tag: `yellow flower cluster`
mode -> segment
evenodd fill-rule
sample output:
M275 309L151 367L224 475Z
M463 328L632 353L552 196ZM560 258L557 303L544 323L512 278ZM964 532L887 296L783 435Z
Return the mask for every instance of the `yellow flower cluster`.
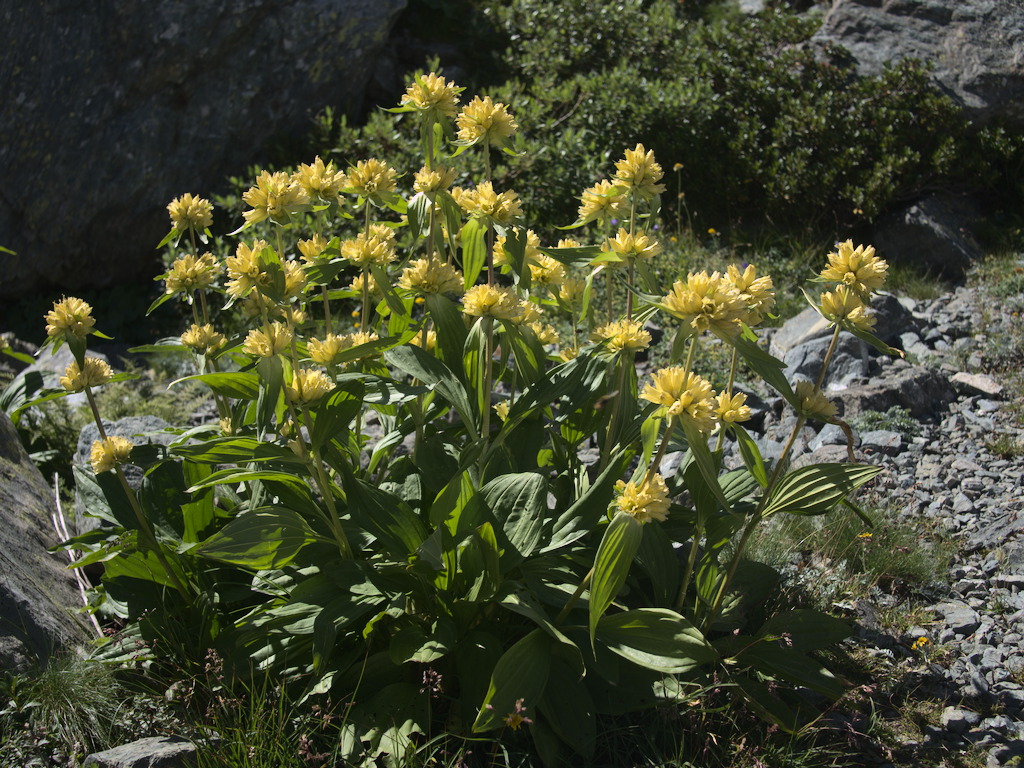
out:
M718 394L716 401L717 405L715 410L718 420L725 423L735 423L749 420L751 416L751 409L746 404L746 395L742 393L736 393L730 396L729 392L723 391Z
M226 291L230 296L238 298L246 296L255 288L266 288L269 284L269 278L258 255L269 246L262 240L255 240L250 246L243 242L238 243L235 256L228 257L225 262L229 280L226 286Z
M179 231L192 230L202 232L212 224L212 204L207 200L187 193L175 199L167 206L173 228Z
M865 331L871 331L878 319L869 312L859 295L844 284L840 284L833 291L820 293L820 309L825 318L835 323L844 321L855 328Z
M520 199L514 191L508 190L499 194L495 192L491 182L484 182L472 190L465 190L458 188L452 189L452 196L467 215L487 219L499 225L507 225L523 215Z
M293 173L291 179L304 193L309 200L317 199L329 203L338 202L340 191L346 186L347 180L345 174L336 169L332 161L325 164L320 157L316 156L313 164L301 164L297 170Z
M379 337L374 333L356 332L342 335L328 334L324 340L310 339L308 343L308 350L310 358L315 362L322 365L329 366L337 364L342 353L350 348L376 341Z
M515 119L509 114L505 105L499 102L493 102L490 97L481 98L477 96L459 113L456 119L459 140L468 144L486 141L491 145L500 146L508 141L518 129Z
M463 298L463 310L466 315L478 317L486 317L518 323L528 319L527 315L530 308L524 305L510 288L480 284L468 289Z
M615 186L611 180L602 180L593 186L586 189L581 196L581 204L578 210L579 218L582 223L593 221L605 222L628 215L628 202L623 194L624 188Z
M605 250L613 252L625 261L632 261L638 259L648 259L661 253L663 249L658 241L641 232L630 234L625 228L619 228L616 238L606 241Z
M557 330L550 324L535 321L527 323L537 338L538 342L543 345L558 344L560 340Z
M317 232L312 238L305 240L299 240L297 245L302 261L312 264L323 260L324 253L328 245L328 241Z
M556 259L540 252L535 261L529 264L532 282L537 285L556 288L562 285L566 279L566 267Z
M334 382L322 371L315 369L297 369L291 381L285 385L285 396L290 403L302 407L312 404L318 401L329 392L335 388Z
M741 330L741 322L747 311L736 285L716 271L709 275L706 271L689 274L686 282L676 281L670 293L663 298L662 307L670 314L688 324L694 333L702 333L708 330L725 339L735 338Z
M619 320L597 328L592 335L592 340L599 342L606 341L608 350L616 354L624 351L634 353L645 349L650 345L652 338L650 333L644 329L642 323L628 320Z
M269 219L276 224L284 225L289 223L292 216L308 208L310 201L309 195L305 189L284 172L271 173L263 169L256 180L256 185L248 189L242 196L244 202L251 206L251 210L245 211L242 216L249 225Z
M387 163L373 158L363 161L358 161L356 165L348 170L348 190L364 198L375 198L381 194L394 192L396 185L396 172Z
M413 189L416 193L430 193L448 189L454 181L457 175L456 171L443 165L438 165L433 168L423 167L414 175Z
M87 302L75 297L66 297L60 301L54 303L53 309L45 315L47 337L68 341L73 338L83 339L92 331L95 321L91 314L92 308Z
M205 288L211 285L222 272L222 268L211 253L206 253L199 257L193 254L187 254L175 260L165 278L165 292L169 294L184 293L190 294L195 290Z
M658 183L663 177L662 167L655 160L653 150L646 150L642 144L637 144L633 150L626 150L624 158L616 162L616 184L624 186L645 199L650 199L664 191L666 187Z
M463 277L460 272L450 265L432 258L422 258L411 261L401 274L398 281L399 288L420 294L463 294Z
M215 331L211 324L198 325L193 323L180 337L181 343L201 354L207 354L221 347L226 340L224 335Z
M748 264L742 272L734 265L728 265L726 277L733 285L739 293L739 299L746 310L741 320L748 326L753 327L761 323L767 313L771 310L775 303L772 277L768 276L757 277L755 265Z
M801 380L795 385L795 393L800 402L801 415L813 419L826 422L833 420L837 413L837 406L828 399L819 387L809 381Z
M851 239L837 244L836 251L827 254L828 265L820 274L821 278L827 281L833 281L844 284L852 291L866 301L869 295L881 289L887 276L888 263L876 256L874 247L861 245L854 247Z
M683 366L671 366L652 373L652 381L644 386L641 398L661 406L655 415L688 419L702 434L709 434L716 425L719 402L715 399L710 383L701 377L691 372L686 372Z
M293 331L287 326L278 322L273 322L267 332L256 329L249 331L241 349L244 353L261 357L271 357L287 349L293 339Z
M369 232L361 232L356 238L343 241L341 245L341 256L362 269L374 264L384 266L391 263L395 260L395 239L394 230L386 225L378 223L371 225Z
M134 446L130 440L116 435L102 440L97 440L92 444L90 452L90 463L95 474L99 474L110 470L118 465L126 463Z
M619 510L628 514L641 524L645 524L654 521L664 522L667 518L670 505L668 495L668 489L664 479L660 474L655 473L638 484L631 481L627 483L621 480L616 483L616 488L619 493L616 503Z
M68 392L80 392L89 387L101 386L109 381L113 375L111 368L105 361L94 357L85 357L81 368L76 360L72 362L66 367L65 376L59 378L59 382Z
M413 83L409 85L400 101L403 106L410 106L418 111L438 117L455 118L458 112L459 94L464 89L456 86L454 82L445 80L443 76L432 72L424 76L417 77Z

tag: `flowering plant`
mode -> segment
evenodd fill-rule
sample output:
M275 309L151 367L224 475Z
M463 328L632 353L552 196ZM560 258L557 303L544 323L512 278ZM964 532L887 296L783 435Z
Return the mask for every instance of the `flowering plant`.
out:
M422 121L423 165L406 200L395 168L371 159L343 171L318 158L292 175L262 172L250 192L235 254L223 262L195 250L210 224L210 204L189 194L172 203L169 243L188 234L190 247L162 277L166 292L153 306L180 297L192 308L192 327L160 346L190 353L217 406L219 421L177 433L169 447L137 446L103 433L92 449L91 469L77 471L80 494L103 526L64 544L83 553L76 565L104 564L96 604L126 621L127 629L99 653L110 659L137 655L136 641L198 661L211 646L240 671L252 666L282 675L305 692L351 702L340 749L350 763L399 755L436 724L465 733L527 726L543 759L554 763L564 747L588 756L595 742L595 715L695 699L706 686L730 684L763 716L791 730L802 724L800 687L838 698L843 686L812 654L848 634L842 622L808 610L756 619L776 579L770 568L743 559L745 543L763 521L777 514L817 515L832 511L878 470L852 462L789 468L791 441L773 465L742 426L752 413L733 381L741 359L784 398L798 415L794 438L807 419L837 420L820 384L841 329L872 340L868 296L880 286L887 267L871 250L841 243L821 278L840 285L814 303L836 329L820 378L792 388L779 363L759 346L755 329L773 306L773 284L752 267L692 273L665 289L648 264L661 249L650 223L657 216L662 169L641 144L615 163L615 175L583 192L577 228L592 245L569 240L548 248L525 225L516 193L493 188L491 150L513 151L517 124L504 105L477 98L459 112L459 89L433 73L411 84L399 109ZM86 335L95 332L91 306L66 298L47 317L50 339L71 344L77 358L61 382L66 390L90 393L113 372L84 356ZM644 323L659 312L679 320L668 365L639 377L635 358L652 342ZM734 351L728 384L717 394L699 372L701 343L710 333ZM217 330L216 296L245 313L251 327L230 336ZM479 155L482 175L473 187L451 188L456 174L444 164ZM121 469L130 462L145 469L140 488L132 488ZM340 307L355 307L356 328L342 326ZM552 321L559 316L573 336L560 341ZM298 223L316 229L309 240L292 237ZM736 446L736 467L727 468L726 441ZM683 457L670 471L669 450Z

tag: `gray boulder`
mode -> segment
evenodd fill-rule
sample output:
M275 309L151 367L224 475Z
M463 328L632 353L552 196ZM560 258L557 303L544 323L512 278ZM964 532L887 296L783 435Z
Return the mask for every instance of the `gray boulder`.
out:
M855 385L834 393L833 399L842 405L842 417L847 420L869 411L884 412L895 406L905 407L913 417L920 419L931 417L943 410L957 397L947 378L936 370L912 365L902 361L896 361L887 369L884 377L876 377L866 383Z
M969 266L981 258L982 251L970 231L978 217L975 207L969 200L948 196L931 195L885 217L878 222L873 238L878 251L894 262L901 264L912 264L935 276L953 278L961 277Z
M86 641L89 634L76 609L82 604L73 576L59 556L47 552L58 540L50 522L54 509L52 491L27 455L11 422L5 413L0 412L0 668L21 669L44 663L54 654Z
M1024 5L1016 0L835 0L813 41L836 44L850 51L860 75L878 75L887 64L910 58L916 58L934 65L933 76L938 85L961 105L975 122L983 123L998 117L1021 126L1024 122Z
M329 104L351 115L359 111L380 50L406 0L241 0L229 3L207 3L188 0L70 4L56 0L0 4L0 70L5 73L3 105L0 109L0 166L4 188L18 193L0 195L0 244L18 252L17 258L1 254L0 299L46 285L78 290L152 276L158 269L154 247L170 227L165 205L185 191L209 196L228 174L265 160L270 146L305 134L313 114Z
M185 768L196 764L196 749L193 743L186 739L174 736L146 738L101 752L92 754L86 757L84 763L85 768Z

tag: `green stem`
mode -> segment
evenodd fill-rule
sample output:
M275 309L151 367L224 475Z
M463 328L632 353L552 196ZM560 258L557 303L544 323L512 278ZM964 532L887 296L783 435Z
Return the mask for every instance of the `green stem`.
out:
M836 348L841 329L838 323L837 323L825 355L815 386L819 389L822 387L826 374L829 365Z
M618 424L622 403L627 363L632 367L633 363L632 356L624 351L616 362L615 389L612 394L612 411L605 439L605 445L599 464L599 469L603 469L610 459Z
M732 351L732 356L728 381L725 391L730 399L732 397L736 371L738 366L738 350L734 347ZM724 444L725 432L725 425L720 423L719 432L716 445L716 452L721 450Z
M326 285L321 285L322 298L324 307L325 327L327 335L332 333L332 321L328 296L328 289Z
M493 367L493 317L484 317L485 343L485 356L484 363L485 367L483 389L481 401L482 410L481 429L481 438L485 440L489 438L491 405L490 401L490 394L492 385Z
M589 585L594 573L594 568L592 567L578 586L569 600L555 619L554 624L556 627L560 625L568 615L584 591Z

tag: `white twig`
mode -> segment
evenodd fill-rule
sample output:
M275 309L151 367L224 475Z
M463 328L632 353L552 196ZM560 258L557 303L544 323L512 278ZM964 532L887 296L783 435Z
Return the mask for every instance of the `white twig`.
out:
M54 480L56 512L50 518L59 538L65 541L70 538L59 495L59 476L55 472ZM103 638L104 634L94 614L89 610L89 604L85 579L80 569L71 567L71 569L75 577L81 597L86 608L87 615L99 638ZM71 550L65 551L73 567L77 559Z

